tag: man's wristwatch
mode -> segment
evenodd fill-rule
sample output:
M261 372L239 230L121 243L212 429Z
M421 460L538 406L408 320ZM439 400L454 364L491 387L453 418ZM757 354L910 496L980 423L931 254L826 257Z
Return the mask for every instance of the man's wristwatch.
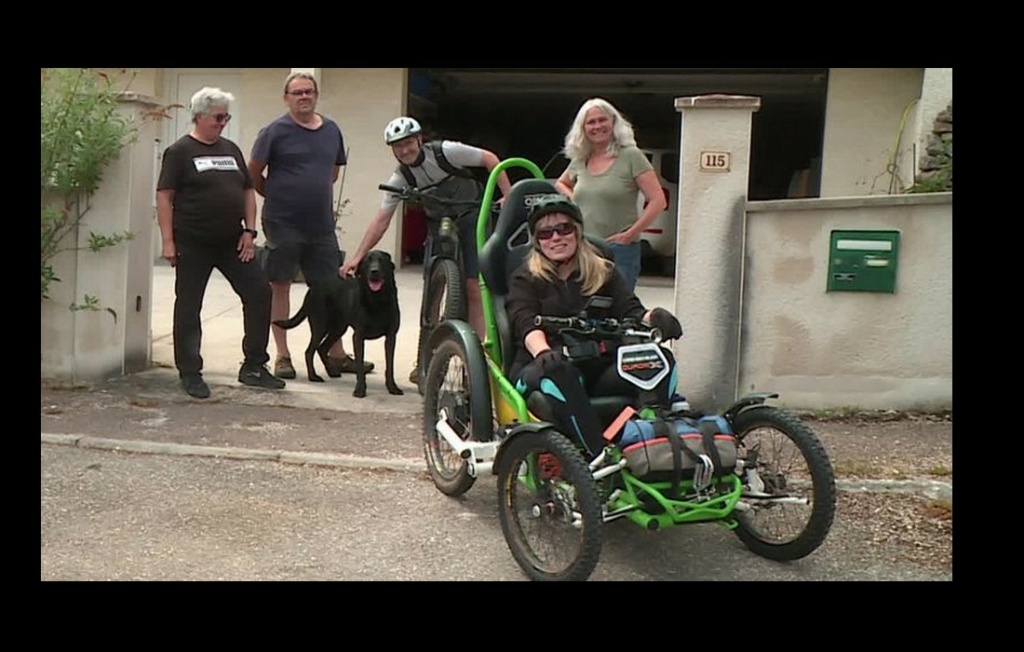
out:
M258 231L255 229L243 228L242 231L244 233L248 233L252 235L253 239L257 239Z

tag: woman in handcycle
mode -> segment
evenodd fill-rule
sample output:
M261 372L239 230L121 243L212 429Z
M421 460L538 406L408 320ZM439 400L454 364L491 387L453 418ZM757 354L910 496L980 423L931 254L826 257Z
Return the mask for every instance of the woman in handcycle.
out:
M603 427L590 404L590 396L638 396L639 389L618 376L614 353L608 352L592 358L576 361L567 360L562 353L564 342L561 336L536 325L536 317L577 317L592 296L610 297L612 303L601 316L619 319L632 318L660 329L665 340L683 336L680 322L664 308L646 309L610 261L583 234L583 217L579 208L573 201L558 193L537 198L528 216L528 225L532 246L524 261L512 274L506 306L517 352L509 376L524 397L537 390L546 395L557 426L583 448L588 459L596 457L604 448ZM676 389L675 361L667 348L664 353L672 370L653 390L656 402L667 407Z

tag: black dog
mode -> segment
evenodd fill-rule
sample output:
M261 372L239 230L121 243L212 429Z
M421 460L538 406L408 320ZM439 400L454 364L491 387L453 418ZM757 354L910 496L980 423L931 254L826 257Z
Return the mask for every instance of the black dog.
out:
M389 393L396 395L405 394L394 381L394 356L400 317L394 263L388 253L374 249L361 261L355 277L335 279L327 282L311 284L297 313L287 320L275 320L274 324L285 329L292 329L308 318L311 332L311 339L305 351L305 360L308 379L313 382L324 382L314 369L314 353L318 354L325 367L328 367L328 353L333 344L344 335L350 326L353 330L354 356L358 370L354 396L362 398L366 395L364 360L365 341L385 337L385 351L386 361L385 382ZM341 374L328 372L334 378Z

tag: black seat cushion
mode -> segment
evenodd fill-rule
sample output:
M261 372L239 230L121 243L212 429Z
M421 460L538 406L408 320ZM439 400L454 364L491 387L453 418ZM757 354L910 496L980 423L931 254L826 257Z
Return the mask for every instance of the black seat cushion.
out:
M590 404L595 412L602 427L607 427L622 411L626 407L633 404L635 399L627 396L601 396L591 397ZM550 422L554 422L554 413L549 403L554 400L537 390L529 394L526 401L528 410L539 419Z

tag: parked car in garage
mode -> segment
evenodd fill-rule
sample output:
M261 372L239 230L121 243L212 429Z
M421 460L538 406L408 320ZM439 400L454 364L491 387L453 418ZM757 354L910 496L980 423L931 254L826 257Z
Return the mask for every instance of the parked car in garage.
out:
M667 207L647 228L641 237L643 252L642 274L673 275L676 252L676 218L678 197L679 155L678 150L653 148L643 148L642 150L650 161L662 187L666 200ZM638 216L642 211L646 202L644 195L638 192L637 206ZM546 179L553 184L558 178Z
M642 149L647 157L651 161L666 198L667 207L649 226L641 237L650 244L651 249L659 255L675 257L676 231L676 219L678 192L678 151L666 149ZM638 212L643 210L646 203L643 193L638 193Z

